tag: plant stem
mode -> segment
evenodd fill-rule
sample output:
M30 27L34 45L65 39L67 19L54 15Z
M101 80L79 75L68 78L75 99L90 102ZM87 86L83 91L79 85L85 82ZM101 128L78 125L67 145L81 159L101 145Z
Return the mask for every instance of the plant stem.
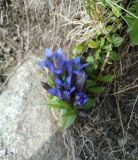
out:
M135 18L138 19L138 17L132 13L127 10L116 3L112 1L108 0L105 1L112 7L113 7L113 5L117 6L118 7L126 12Z
M101 20L101 18L97 10L97 7L96 0L94 0L93 5L94 3L94 9L96 16L97 17L100 22Z
M105 67L108 62L109 56L110 56L110 52L108 52L105 59L100 72L99 75L100 77L102 73L104 71Z

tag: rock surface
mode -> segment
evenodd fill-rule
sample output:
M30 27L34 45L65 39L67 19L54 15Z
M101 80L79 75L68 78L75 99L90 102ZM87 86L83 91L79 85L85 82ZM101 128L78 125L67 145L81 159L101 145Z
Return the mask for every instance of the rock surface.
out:
M10 79L8 89L0 95L0 160L67 160L66 155L66 149L63 143L63 139L62 134L57 126L56 122L50 111L47 108L45 103L46 101L46 91L41 87L40 80L38 72L38 69L36 65L36 59L37 58L33 57L24 62L17 70L13 77Z

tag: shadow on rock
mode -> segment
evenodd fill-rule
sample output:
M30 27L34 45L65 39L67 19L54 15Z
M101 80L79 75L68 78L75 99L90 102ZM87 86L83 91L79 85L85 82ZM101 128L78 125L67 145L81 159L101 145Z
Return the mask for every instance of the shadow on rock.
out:
M65 160L67 159L66 154L66 148L63 149L64 143L62 138L61 137L61 132L59 131L57 132L46 141L45 141L39 150L33 155L32 156L29 160Z

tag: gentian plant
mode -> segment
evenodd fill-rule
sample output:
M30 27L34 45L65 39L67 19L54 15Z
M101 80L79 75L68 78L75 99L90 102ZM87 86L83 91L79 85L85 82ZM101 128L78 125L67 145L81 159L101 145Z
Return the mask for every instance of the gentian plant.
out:
M65 130L73 124L77 116L80 112L84 112L91 109L95 104L94 98L96 94L102 93L105 89L104 83L109 83L113 81L114 75L107 74L106 69L107 66L112 64L114 60L115 61L120 59L119 48L124 43L124 39L121 34L124 33L125 29L122 17L129 26L127 31L130 35L130 40L132 45L138 45L138 6L135 1L131 4L131 8L132 13L123 8L124 2L122 1L117 1L104 0L100 1L92 0L84 0L84 4L86 12L89 16L90 20L85 27L91 28L91 23L96 20L97 25L99 22L99 27L93 28L89 30L93 32L84 33L82 42L75 45L72 49L74 53L72 56L72 59L68 59L67 56L63 55L60 47L54 54L49 48L45 48L45 60L39 60L38 65L42 68L46 68L49 70L48 83L42 82L43 87L47 89L49 93L48 100L48 105L50 109L55 108L59 110L60 126ZM126 12L124 15L124 11Z
M78 55L77 57L72 59L68 59L66 56L62 55L62 50L60 47L54 54L49 48L45 48L45 60L42 60L38 61L38 65L42 68L47 68L49 71L49 77L51 77L48 81L47 88L50 95L48 100L48 104L50 108L56 108L60 110L60 124L63 129L66 129L73 123L77 116L77 112L85 108L90 100L88 96L85 92L85 82L87 78L87 74L86 74L84 69L89 65L86 62L85 64L81 63L81 59Z

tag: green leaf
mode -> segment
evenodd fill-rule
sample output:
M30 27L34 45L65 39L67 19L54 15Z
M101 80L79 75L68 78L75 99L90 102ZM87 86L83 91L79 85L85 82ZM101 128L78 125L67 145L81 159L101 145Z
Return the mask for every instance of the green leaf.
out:
M92 10L92 0L85 0L84 3L84 7L85 5L86 12L89 16L91 19L92 15L91 17L92 12L91 14Z
M111 36L109 35L108 34L106 38L108 42L111 42L112 40Z
M98 93L102 93L105 89L105 87L91 87L93 88L89 88L90 93L91 92Z
M97 60L101 60L101 55L100 57L101 49L96 49L95 54L96 61Z
M92 68L93 70L93 65L91 64L87 66L86 65L85 71L88 76L91 77L93 76L93 73Z
M138 19L137 19L134 24L130 32L130 38L132 45L137 45L138 43Z
M110 54L109 59L112 60L119 60L120 59L120 55L117 53L113 51L111 51Z
M124 17L124 18L127 23L129 27L128 31L130 31L134 25L136 18L132 17L134 16L129 15L127 16Z
M112 44L107 44L109 45L104 46L104 49L108 52L112 51Z
M91 63L95 62L94 61L93 56L88 56L86 60L86 62Z
M79 54L85 51L86 49L86 44L85 43L81 43L77 45L72 48L72 50L76 52L76 54Z
M100 81L107 82L112 82L115 76L113 75L106 75L108 76L103 76L97 79Z
M95 40L90 40L88 44L89 47L92 48L98 48L99 46L98 42L94 41Z
M102 5L105 7L107 7L109 5L106 0L101 0Z
M65 110L61 110L60 115L60 125L63 130L63 131L69 128L74 122L77 116L74 110L70 110L64 109Z
M84 34L83 37L85 40L89 39L90 35L91 34L86 33L88 34Z
M122 43L124 39L122 37L116 36L118 37L112 37L112 42L114 47L119 47Z
M70 106L65 102L56 97L51 96L53 97L48 99L48 104L49 108L63 109L71 108L71 106Z
M56 86L55 85L52 77L50 76L52 75L48 75L48 84L52 87Z
M119 8L115 7L112 7L112 14L114 15L118 18L119 18L121 14L120 13Z
M105 42L105 38L103 37L101 37L100 40L100 45L103 46L104 46Z
M105 28L107 32L111 32L113 30L113 26L111 25L106 26Z
M91 87L96 86L96 82L92 80L86 80L86 88L90 88Z
M88 110L92 108L95 104L95 103L94 99L89 98L87 102L84 106L84 110Z

